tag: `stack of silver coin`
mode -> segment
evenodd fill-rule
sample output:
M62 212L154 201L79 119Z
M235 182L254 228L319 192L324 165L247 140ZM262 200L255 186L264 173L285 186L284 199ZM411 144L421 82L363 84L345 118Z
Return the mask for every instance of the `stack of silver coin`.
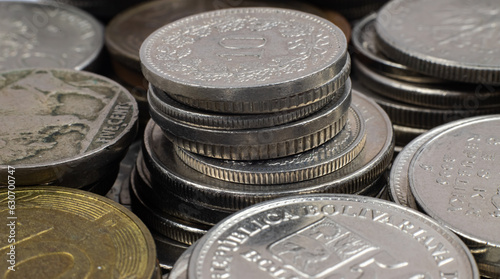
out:
M348 195L324 194L288 197L256 205L245 209L233 215L215 226L200 240L183 254L169 275L169 279L234 278L410 278L438 278L479 279L478 268L469 250L457 236L427 216L393 203L373 198Z
M346 40L340 29L325 19L303 12L273 8L240 8L203 13L179 20L160 28L148 37L141 47L140 54L144 75L150 83L148 97L152 119L145 129L142 153L138 158L131 182L132 207L153 231L164 238L162 242L182 250L204 235L208 229L230 214L259 202L291 195L311 193L356 193L373 196L382 195L385 184L382 175L390 163L394 144L391 123L384 111L372 101L358 93L352 93L349 77L350 63ZM170 268L173 262L163 261L164 267Z
M67 69L29 68L0 73L0 113L1 117L0 134L0 176L6 177L10 169L15 168L15 186L55 185L83 189L104 195L112 186L118 173L120 162L135 137L137 130L137 117L138 111L136 102L127 90L112 80L92 73ZM7 183L7 179L0 182Z
M476 260L482 275L486 278L499 278L500 273L500 195L498 162L500 151L500 114L490 116L481 116L459 120L437 127L418 137L408 144L395 159L390 175L390 191L392 199L399 204L420 210L429 215L461 237L470 249Z
M353 68L356 75L364 87L359 89L372 98L387 111L393 123L396 136L396 145L402 147L414 138L431 128L457 119L500 112L500 49L498 44L500 31L498 12L498 2L494 0L483 1L479 3L462 0L433 1L429 0L397 0L390 2L375 15L368 16L354 28L352 41L356 52Z
M94 17L83 11L69 5L39 1L41 2L27 0L9 1L0 0L0 72L23 68L38 67L65 68L98 72L101 67L101 53L104 45L103 32L103 26Z

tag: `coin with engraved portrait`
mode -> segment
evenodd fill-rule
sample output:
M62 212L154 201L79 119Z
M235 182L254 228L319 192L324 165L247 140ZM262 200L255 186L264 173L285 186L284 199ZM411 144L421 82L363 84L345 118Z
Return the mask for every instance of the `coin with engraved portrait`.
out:
M124 207L102 196L71 188L39 186L41 187L18 187L15 191L15 216L9 220L14 231L15 243L0 248L3 255L10 253L15 253L15 272L7 269L8 263L2 260L0 277L5 278L146 278L158 279L160 275L157 269L156 249L152 236L142 221ZM12 192L0 188L0 202L6 205ZM12 216L7 206L0 208L0 217ZM9 235L9 230L0 230L0 237L6 241Z
M212 228L195 246L189 261L188 277L193 279L214 278L359 278L365 274L372 278L479 278L479 272L470 251L458 237L432 219L416 211L379 199L349 195L324 194L316 195L294 196L258 204L234 214Z
M379 38L378 43L382 52L391 58L419 72L435 77L462 82L492 84L500 84L500 6L497 0L472 1L468 0L444 0L440 1L428 0L394 0L385 5L378 13L376 24L376 30Z
M330 21L310 14L292 10L273 8L235 8L203 13L181 19L164 26L149 36L141 46L140 55L144 76L155 86L169 93L177 100L202 109L233 113L252 113L271 112L294 108L314 102L323 96L315 90L318 86L326 83L342 72L340 76L332 81L335 85L335 90L343 85L350 71L341 71L348 65L347 42L341 30Z
M49 183L78 188L89 185L103 177L89 174L103 173L104 168L116 163L125 155L126 149L132 142L136 134L138 109L135 100L123 87L107 78L87 72L65 69L23 69L0 73L0 117L2 124L0 128L0 173L5 174L8 165L16 167L18 185L37 185Z
M98 66L98 57L104 45L103 32L103 26L95 18L83 11L72 6L54 2L21 0L23 1L0 1L0 71L31 67L47 67L66 68L78 70L95 70Z

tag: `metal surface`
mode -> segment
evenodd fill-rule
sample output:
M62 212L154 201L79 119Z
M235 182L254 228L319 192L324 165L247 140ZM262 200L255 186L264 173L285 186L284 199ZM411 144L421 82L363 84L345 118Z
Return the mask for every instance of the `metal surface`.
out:
M311 195L300 197L296 196L263 203L246 209L239 212L215 226L196 245L190 258L187 277L194 279L209 278L276 278L276 274L283 278L359 278L360 274L368 274L373 278L447 278L442 274L449 274L455 278L479 278L479 272L472 256L462 241L455 235L427 216L412 210L379 199L349 195Z
M32 67L45 67L68 68L78 70L90 69L96 67L95 63L104 45L103 32L103 26L95 18L83 11L66 4L24 0L18 1L2 1L0 3L0 71L4 71Z
M134 98L120 85L104 77L86 72L62 69L25 69L0 73L0 112L2 125L0 125L0 174L5 174L9 164L15 167L18 175L16 182L19 185L38 185L48 183L79 188L92 183L100 178L105 167L115 163L123 157L127 147L131 144L136 134L138 111Z
M341 72L347 62L347 42L341 30L329 21L309 14L291 10L270 8L242 8L208 12L185 18L160 28L148 37L141 46L140 55L144 75L151 83L174 96L182 96L207 103L222 101L227 105L219 107L208 104L204 109L220 109L224 112L250 113L255 112L269 112L297 107L294 96L302 92L304 99L314 98L314 90L317 86L325 83ZM269 104L268 100L278 100Z
M401 63L419 72L432 76L456 81L483 84L500 84L500 16L500 7L497 0L472 1L466 0L444 0L440 1L428 0L395 0L384 6L378 13L376 24L376 31L380 38L378 42L381 50L388 56Z

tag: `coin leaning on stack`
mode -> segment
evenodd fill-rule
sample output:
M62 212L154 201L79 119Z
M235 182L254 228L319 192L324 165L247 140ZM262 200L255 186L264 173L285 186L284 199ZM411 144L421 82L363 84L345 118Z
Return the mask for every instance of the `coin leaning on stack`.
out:
M378 14L369 16L357 25L353 32L353 43L357 52L353 64L354 71L363 86L360 90L368 94L387 111L394 125L397 145L402 147L418 135L434 127L454 120L473 116L500 113L500 64L497 41L499 32L498 17L492 15L498 11L497 1L483 1L472 6L469 1L443 1L435 2L423 0L415 1L398 0L390 2L380 10ZM439 12L446 10L445 14Z
M145 129L142 153L138 159L131 183L132 207L151 229L171 241L171 245L187 247L201 237L214 225L232 213L258 202L297 194L330 192L372 195L382 195L385 182L382 175L390 163L394 144L390 120L380 107L358 93L352 93L349 76L350 64L346 39L336 26L324 19L303 12L272 8L241 8L202 13L176 21L157 30L144 41L140 53L144 75L149 81L148 101L152 118ZM174 264L166 258L163 266L169 268Z

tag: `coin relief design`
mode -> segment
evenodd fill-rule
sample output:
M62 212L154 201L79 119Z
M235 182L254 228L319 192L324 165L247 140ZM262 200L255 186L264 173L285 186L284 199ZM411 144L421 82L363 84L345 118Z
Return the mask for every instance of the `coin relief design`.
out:
M76 157L110 145L133 128L137 117L137 108L132 96L116 83L111 83L108 79L93 74L68 70L38 70L19 70L0 74L0 111L3 123L0 127L0 161L2 165L12 164L21 165L54 162Z

